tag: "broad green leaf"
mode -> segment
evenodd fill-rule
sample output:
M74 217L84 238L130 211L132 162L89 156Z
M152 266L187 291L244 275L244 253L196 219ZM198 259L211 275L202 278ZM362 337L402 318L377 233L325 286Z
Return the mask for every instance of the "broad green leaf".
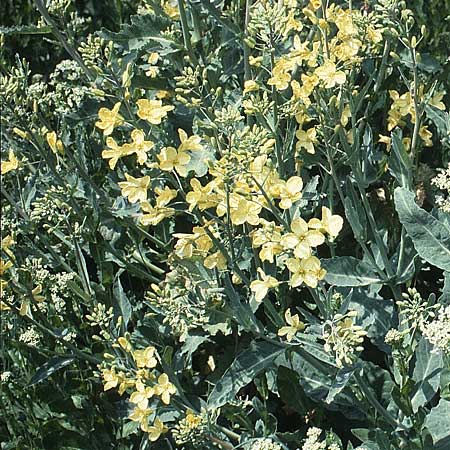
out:
M31 386L40 382L46 379L58 370L70 364L74 361L75 357L53 357L51 359L38 369L31 379L29 385Z
M52 32L52 28L49 26L24 25L23 25L22 26L4 27L0 25L0 34L6 36L17 35L21 35L48 34Z
M124 291L120 280L120 276L117 276L116 281L114 285L113 292L116 302L115 306L117 305L119 311L122 317L125 330L131 317L132 311L132 306Z
M284 352L285 348L279 346L271 343L263 341L261 342L252 343L250 347L237 356L233 363L225 372L222 377L215 386L208 399L208 404L209 408L218 408L230 401L234 399L239 390L249 384L255 377L273 364L274 360Z
M450 440L450 400L441 399L436 407L432 408L425 421L425 425L429 431L433 439L433 443L436 445L440 445L441 441L445 441Z
M410 156L406 152L405 148L402 141L402 134L400 130L396 130L391 134L392 144L392 151L390 155L388 169L402 187L409 188L411 185L411 178L412 162Z
M350 256L343 256L321 260L322 266L327 272L324 280L331 285L338 286L347 286L351 287L362 286L378 283L382 283L383 281L373 270L371 266L365 262Z
M311 407L311 402L305 393L301 385L298 374L294 371L281 365L278 369L277 380L277 384L280 397L285 404L302 415L306 414Z
M332 403L337 394L339 394L346 386L352 377L356 369L361 368L357 366L352 366L350 367L344 367L338 371L334 380L328 392L325 402L328 404Z
M157 17L151 14L145 15L136 15L131 17L131 23L123 25L120 31L116 33L104 29L98 34L104 39L112 41L124 50L130 52L138 52L148 48L153 45L161 55L166 55L178 51L179 49L176 43L167 38L163 38L161 33L171 22L161 17Z
M394 195L396 209L401 222L410 236L417 251L421 257L431 264L444 270L450 271L450 229L416 204L414 193L403 188L396 188Z
M427 404L434 396L438 391L440 383L440 376L443 366L443 360L441 352L433 352L433 345L429 343L429 341L424 338L422 338L416 350L416 362L412 378L416 383L415 388L415 392L412 398L412 407L414 412L417 412L420 406Z

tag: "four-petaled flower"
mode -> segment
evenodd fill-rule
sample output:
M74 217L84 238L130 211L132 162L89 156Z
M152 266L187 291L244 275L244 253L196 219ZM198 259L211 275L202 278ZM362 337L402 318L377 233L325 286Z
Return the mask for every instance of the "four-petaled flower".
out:
M98 111L98 115L100 120L95 123L96 127L103 130L103 136L109 136L113 131L115 127L122 125L124 121L122 116L119 114L119 110L122 103L118 102L114 105L112 111L107 108L103 107Z

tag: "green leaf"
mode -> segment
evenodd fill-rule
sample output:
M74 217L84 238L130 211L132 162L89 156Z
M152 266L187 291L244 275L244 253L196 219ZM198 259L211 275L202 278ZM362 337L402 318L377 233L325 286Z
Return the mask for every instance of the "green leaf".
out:
M38 369L31 379L29 385L31 386L36 384L46 379L58 370L68 365L74 361L75 357L53 357L51 359Z
M117 276L116 281L114 285L113 291L114 297L117 302L115 306L117 305L123 320L123 323L125 330L131 317L132 311L132 306L125 293L121 284L120 277L121 276Z
M392 148L393 150L390 155L388 167L390 172L402 187L409 188L411 185L411 173L413 165L410 156L406 152L405 148L402 141L402 135L401 130L396 130L391 134L392 142Z
M450 271L450 229L446 227L443 223L421 208L415 202L415 198L414 193L403 188L396 188L394 194L395 206L401 222L410 236L417 251L421 257L431 264L444 270Z
M441 399L436 407L432 408L425 421L425 425L429 431L432 437L434 445L441 446L442 441L446 441L450 439L450 401L448 400Z
M170 25L170 21L160 16L157 17L151 14L145 15L136 15L131 17L131 24L124 24L119 32L116 33L103 29L99 34L102 38L113 42L127 52L137 52L142 51L153 45L158 50L161 55L166 55L180 50L176 43L166 38L161 37L164 30Z
M415 392L412 398L412 407L414 412L417 412L420 406L423 406L431 400L438 391L440 383L440 376L443 366L443 358L441 352L433 352L433 345L429 343L429 341L424 338L422 338L416 350L416 362L412 378L416 383L415 388Z
M336 376L328 392L325 402L328 404L332 403L337 394L339 394L346 386L352 377L356 369L361 369L357 366L352 366L350 367L345 367L341 369L337 372Z
M274 360L284 352L284 348L269 342L264 341L254 343L246 350L239 354L231 365L225 372L222 377L215 386L208 399L208 408L218 408L230 401L234 399L239 390L247 385L259 374L273 364Z
M365 262L350 256L343 256L339 257L334 257L330 259L325 259L321 260L322 266L327 272L324 280L331 285L338 286L347 286L351 287L362 286L378 283L382 283L383 281L373 270L371 266Z
M49 26L44 26L40 27L35 25L21 25L23 26L5 27L0 27L0 34L8 36L9 35L22 35L43 34L48 34L52 32L52 28Z
M279 394L282 400L286 405L299 413L299 414L304 415L311 409L311 402L305 393L300 383L299 376L296 372L284 366L280 366L278 369L277 378L277 383Z
M350 177L347 177L346 184L346 196L344 202L345 214L354 234L355 238L360 241L365 241L367 236L367 222L365 213L360 200L357 194Z

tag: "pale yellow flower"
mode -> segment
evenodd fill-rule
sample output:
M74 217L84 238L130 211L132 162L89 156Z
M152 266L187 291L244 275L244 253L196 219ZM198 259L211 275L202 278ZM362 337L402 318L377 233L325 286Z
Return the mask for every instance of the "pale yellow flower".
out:
M130 203L135 203L138 201L145 201L147 198L147 193L148 187L150 183L150 177L146 176L139 178L135 178L127 173L125 173L126 181L120 182L118 183L122 191L122 196L127 197Z
M53 153L57 154L58 153L64 155L64 148L63 144L61 140L57 138L57 136L56 132L52 131L47 133L46 134L46 138L47 142Z
M160 436L168 431L168 429L164 424L159 418L156 418L153 425L145 427L144 432L145 430L148 434L149 440L153 442L159 439Z
M161 100L155 100L141 99L137 101L138 109L137 115L142 119L147 121L152 124L156 125L161 124L162 119L166 117L168 112L174 109L174 106L172 105L163 106Z
M175 211L173 208L158 206L153 207L148 201L144 201L140 203L142 209L146 214L141 215L140 220L141 224L145 226L151 225L155 226L163 220L174 215Z
M178 193L177 191L166 186L164 189L162 189L158 187L155 188L155 192L157 195L156 202L156 206L159 207L163 207L167 205L170 201L176 197Z
M138 368L154 368L157 364L157 360L155 355L156 351L155 347L150 346L142 350L137 350L133 352L133 356L135 361Z
M170 399L171 395L175 394L177 391L175 387L169 380L167 374L163 373L158 378L158 383L155 387L155 394L161 397L162 402L167 405L170 403Z
M288 343L292 340L297 332L302 332L305 328L305 324L300 321L298 314L292 316L290 311L288 308L285 313L285 320L288 325L281 327L278 331L278 336L283 337L281 336L286 336Z
M114 106L112 110L103 107L98 111L98 115L100 120L95 123L96 127L103 130L103 136L109 136L113 131L115 127L122 125L124 121L122 116L118 113L121 105L118 101Z
M19 166L19 161L12 150L10 150L9 153L8 157L9 159L5 161L1 161L1 169L0 171L2 175L3 175L11 171L16 170Z
M304 283L311 288L316 288L319 280L323 279L327 271L321 268L319 259L313 255L307 258L300 260L296 258L290 258L286 261L286 265L289 271L292 273L290 283L291 287L297 287Z
M322 65L315 69L315 73L319 78L320 80L324 82L326 88L331 88L338 84L338 85L343 84L346 80L346 74L342 71L338 71L335 64L328 60Z
M299 151L303 148L310 154L314 154L315 152L314 144L317 142L316 135L316 128L311 128L306 131L299 129L296 132L296 136L298 140L296 144L296 150Z
M328 234L333 240L336 236L337 237L343 226L343 219L341 216L332 214L329 208L322 206L322 219L320 220L315 218L311 219L308 223L309 228Z
M284 249L292 249L296 258L308 258L311 254L311 249L325 243L325 236L319 230L310 230L306 221L299 217L291 221L291 232L283 235L280 242Z
M266 296L269 290L269 289L277 287L279 285L279 281L275 278L271 276L265 274L261 268L258 268L258 272L262 280L255 280L251 282L250 287L251 291L254 293L256 302L261 302Z
M161 151L157 156L160 162L159 165L160 169L164 171L171 171L176 170L180 176L187 176L187 171L186 166L189 162L191 158L189 154L185 151L178 151L173 147L164 147Z

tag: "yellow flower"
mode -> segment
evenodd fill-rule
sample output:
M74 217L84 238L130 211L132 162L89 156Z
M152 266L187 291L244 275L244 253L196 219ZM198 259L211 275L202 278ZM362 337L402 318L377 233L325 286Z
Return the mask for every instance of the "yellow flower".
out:
M131 395L129 400L130 402L138 405L140 409L146 409L148 405L148 399L155 395L155 389L149 386L145 386L142 381L138 380L135 385L136 389Z
M268 261L272 264L274 261L274 257L282 252L283 248L280 243L282 226L276 226L274 222L268 222L262 219L259 224L263 224L263 228L254 230L251 234L253 247L261 247L259 254L261 261Z
M138 109L137 115L142 119L147 121L152 124L156 125L160 124L163 118L167 116L168 111L174 110L174 106L171 105L167 106L162 106L162 100L153 100L141 99L137 101Z
M322 65L315 69L315 73L319 78L321 80L325 83L325 88L331 88L338 84L343 84L346 80L346 74L342 71L338 71L335 64L328 60Z
M424 146L427 147L432 147L433 145L432 139L433 135L431 131L428 130L427 126L422 126L421 128L420 126L419 134L420 138L424 141Z
M193 211L194 208L197 207L202 211L212 207L217 206L218 200L217 195L213 194L214 183L212 181L203 187L200 182L200 181L195 178L191 178L190 184L193 190L187 193L186 198L187 203L189 203L189 211Z
M269 289L277 287L279 285L279 281L275 278L271 276L265 274L261 268L258 268L258 272L263 280L255 280L251 282L250 287L251 291L254 293L256 302L261 302L265 298L267 294Z
M119 345L123 348L121 349L125 350L127 352L131 352L132 350L132 346L130 342L124 337L122 336L118 338Z
M138 164L143 165L147 160L147 154L154 146L154 142L150 141L145 141L145 135L143 131L138 129L132 130L131 137L133 142L130 144L125 144L123 147L124 155L129 155L135 153L137 157Z
M169 381L167 374L163 373L158 378L158 383L155 387L155 393L160 396L163 403L167 405L170 403L170 396L176 393L176 389L174 385Z
M259 90L259 86L258 83L253 80L247 80L246 82L245 80L243 94L244 95L250 92Z
M104 391L117 387L117 386L119 382L119 375L115 373L115 368L110 368L112 369L103 369L102 371L102 375L104 383Z
M178 192L166 186L164 189L162 189L158 187L155 188L155 192L157 195L156 202L156 206L158 207L162 207L166 206L169 202L177 196Z
M1 169L0 171L2 175L3 175L9 172L17 169L19 165L19 161L15 156L14 152L11 149L9 152L8 158L10 158L6 161L1 161Z
M144 404L138 405L136 406L133 411L129 417L129 419L135 422L139 422L142 430L145 432L148 426L148 417L153 413L152 409L148 408L148 404L142 403Z
M203 149L202 145L200 144L201 140L200 136L195 135L188 137L187 133L182 129L180 128L179 127L178 132L181 144L178 148L178 153L190 150L191 151L198 151Z
M122 196L127 197L130 203L135 203L138 201L145 201L147 198L147 190L150 183L150 177L146 176L139 178L135 178L127 173L125 173L126 181L120 182L118 183L122 191Z
M319 220L315 218L311 219L308 223L309 228L319 231L323 233L327 233L333 240L336 236L337 237L343 226L343 218L338 215L332 215L330 209L326 207L322 207L322 218L323 219Z
M314 154L315 152L314 144L317 142L316 135L316 128L311 128L306 131L299 129L296 132L296 136L298 140L296 144L296 150L299 151L303 148L310 154Z
M116 126L122 125L124 121L122 116L119 113L119 111L121 104L119 101L114 106L112 110L106 109L108 108L103 107L98 111L98 115L100 120L95 123L96 127L103 130L103 136L109 136L113 131Z
M187 152L183 151L178 152L174 147L167 147L162 149L159 155L157 156L160 162L159 165L160 169L164 171L173 171L174 169L183 177L187 175L187 170L185 166L188 164L191 158Z
M13 235L8 235L1 239L1 250L4 251L12 260L14 257L14 256L10 249L11 246L15 244L14 240L12 236Z
M281 200L278 206L282 209L289 209L293 203L300 199L302 195L301 191L303 187L303 182L301 178L297 176L293 176L283 184L280 191L279 196Z
M61 140L57 138L56 132L53 131L51 132L46 133L46 138L47 142L51 149L55 154L59 153L63 155L64 155L64 148L63 144Z
M102 159L110 159L109 164L110 169L114 170L117 163L119 159L127 154L126 150L119 146L113 138L109 137L106 140L106 144L108 148L102 151Z
M373 27L374 26L369 25L366 30L367 37L371 42L376 44L382 41L383 38L381 30Z
M133 356L135 361L138 368L154 368L157 364L157 360L155 356L156 349L152 345L142 350L137 350L133 352Z
M281 336L286 336L288 343L292 340L297 332L302 332L305 328L305 323L301 322L298 315L296 314L292 316L290 311L288 308L285 313L285 319L288 326L281 327L278 331L278 336L283 337Z
M291 222L291 233L288 233L282 236L280 243L286 249L292 249L296 258L308 258L311 254L311 248L316 247L324 243L325 239L324 235L319 230L309 230L308 225L304 219L298 217Z
M276 87L277 90L284 90L288 87L291 80L291 74L287 71L292 70L294 63L286 59L281 58L274 66L272 73L272 77L267 81L268 85L272 85Z
M9 268L13 266L13 264L11 261L7 261L5 262L4 260L0 259L0 276L4 276L3 275Z
M140 219L141 224L145 226L151 225L155 226L159 223L164 219L172 216L176 211L172 208L162 207L158 206L154 207L147 201L142 201L141 206L142 210L147 214L143 214Z
M286 265L289 271L292 273L290 283L291 287L297 287L304 283L311 288L316 288L318 281L324 278L326 271L321 268L319 259L314 256L309 256L308 258L300 260L295 258L290 258L286 260Z
M31 291L31 293L33 298L36 302L40 303L44 301L45 301L45 297L41 295L43 289L41 284L37 286Z
M145 430L148 434L149 440L153 442L159 439L160 436L168 431L168 429L164 424L159 418L156 418L154 423L153 426L149 426L145 427L144 432Z
M392 145L391 138L390 136L383 135L379 134L379 137L378 142L386 145L386 150L389 151L390 151Z
M247 222L252 225L257 225L259 222L259 213L261 212L262 206L255 202L247 200L246 198L238 194L232 193L229 198L230 208L230 216L231 220L234 225L241 225ZM219 217L220 217L227 213L227 204L224 199L217 207L216 211Z
M445 92L440 91L442 92L438 92L428 101L428 105L433 106L441 110L445 111L446 108L444 103L442 101L443 96L444 98Z
M218 252L213 253L205 258L203 262L204 266L209 269L212 270L213 268L217 268L219 270L225 270L227 267L227 261L225 257L222 253L221 251L216 251Z

